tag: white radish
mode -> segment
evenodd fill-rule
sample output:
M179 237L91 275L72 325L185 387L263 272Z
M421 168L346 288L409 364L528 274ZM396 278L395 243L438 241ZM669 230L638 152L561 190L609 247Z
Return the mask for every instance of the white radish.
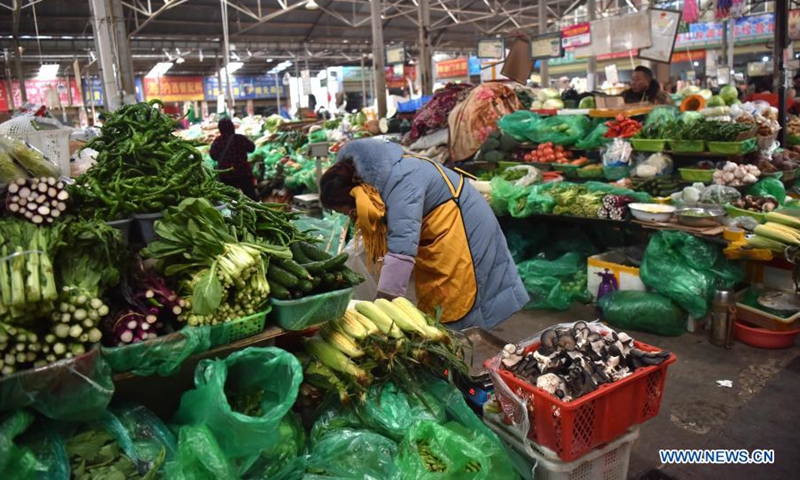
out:
M56 198L62 202L68 199L69 197L69 195L67 191L66 190L62 190L57 194Z
M49 207L45 205L41 205L37 210L40 215L44 216L48 216L50 213L50 209Z
M18 183L13 183L8 186L8 193L12 194L13 195L18 193L20 189L20 185L16 184Z

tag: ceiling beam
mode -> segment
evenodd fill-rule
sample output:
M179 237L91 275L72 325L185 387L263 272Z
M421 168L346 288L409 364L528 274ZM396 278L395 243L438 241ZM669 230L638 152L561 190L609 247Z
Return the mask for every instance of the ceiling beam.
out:
M158 17L162 13L170 9L178 6L186 2L188 0L176 0L165 4L151 15L133 31L128 35L129 40L133 36L139 32Z

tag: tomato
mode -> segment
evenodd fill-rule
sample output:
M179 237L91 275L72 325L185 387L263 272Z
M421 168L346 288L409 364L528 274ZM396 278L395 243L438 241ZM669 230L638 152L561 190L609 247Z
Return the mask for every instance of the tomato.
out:
M616 116L616 121L619 122L624 122L626 119L626 117L621 113Z
M546 148L543 153L546 155L552 155L554 154L554 150L551 148Z
M550 163L555 161L555 156L551 154L547 154L549 155L546 155L544 161Z

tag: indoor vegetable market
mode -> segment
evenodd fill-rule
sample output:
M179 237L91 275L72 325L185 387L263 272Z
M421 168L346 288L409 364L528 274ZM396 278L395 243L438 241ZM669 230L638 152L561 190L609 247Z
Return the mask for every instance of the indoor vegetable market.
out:
M0 478L19 480L661 480L797 478L800 469L800 209L800 4L785 0L572 1L444 0L0 0Z

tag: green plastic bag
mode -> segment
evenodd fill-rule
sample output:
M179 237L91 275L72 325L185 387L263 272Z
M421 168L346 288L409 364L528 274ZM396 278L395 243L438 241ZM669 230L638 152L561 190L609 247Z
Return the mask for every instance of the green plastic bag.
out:
M553 116L545 118L538 123L535 130L529 133L530 140L536 143L542 143L551 142L556 145L570 146L574 145L577 141L587 136L590 131L590 121L587 116L579 115L571 115L569 116Z
M494 177L491 181L491 199L490 206L497 216L504 216L509 215L516 206L518 201L528 195L530 191L530 187L519 187L510 182L499 177Z
M307 461L307 470L309 474L303 477L305 480L338 478L347 479L394 479L399 477L394 461L397 454L397 444L392 440L372 431L342 428L327 432L313 447Z
M546 224L539 224L534 230L526 225L512 226L504 229L508 247L516 264L518 264L530 258L540 251L541 246L548 241L550 230Z
M279 348L255 348L251 347L235 353L224 359L208 359L200 361L195 372L195 388L183 394L173 422L183 425L206 425L216 438L220 447L226 456L242 465L255 460L264 450L275 446L280 439L275 433L280 423L295 402L303 376L301 365L295 356ZM261 416L250 416L233 410L227 396L228 392L240 392L248 395L262 389Z
M295 413L289 412L281 421L274 435L279 437L272 447L263 450L259 456L250 464L246 463L237 466L238 472L246 471L242 476L247 479L265 479L276 480L280 478L291 478L301 472L305 467L306 436L299 418Z
M35 417L29 411L20 409L3 418L0 422L0 478L29 478L33 476L35 471L40 469L41 464L32 451L28 448L17 444L18 438L33 424Z
M10 411L26 407L33 409L49 418L57 420L80 421L98 417L106 408L114 393L111 368L101 355L99 349L94 349L86 354L72 359L60 361L44 367L22 371L0 379L0 411Z
M541 309L566 310L576 301L585 303L592 299L587 289L587 282L585 260L582 256L574 252L570 252L554 260L548 260L541 255L533 259L525 261L517 265L517 269L530 296L530 302L526 305L526 309Z
M498 121L498 127L504 132L509 134L517 140L522 142L529 141L533 141L534 133L542 120L540 116L527 110L520 110L504 116Z
M787 195L784 185L779 179L772 177L768 177L760 180L747 189L747 194L760 197L768 196L776 199L781 206L785 202Z
M702 318L706 315L714 293L718 288L731 288L743 279L743 271L738 265L728 262L722 254L719 247L710 245L699 239L686 233L677 231L661 231L652 236L644 255L640 272L643 283L655 291L672 300L697 319Z
M602 123L593 128L587 136L578 140L574 145L576 149L587 150L593 150L601 147L611 140L605 137L608 130L608 126Z
M165 479L170 480L238 480L239 477L220 447L216 439L207 426L203 425L188 425L179 428L176 458L165 465Z
M104 346L101 350L103 356L109 364L114 373L125 372L130 372L138 376L148 376L156 374L163 376L172 376L179 370L181 365L189 356L206 351L211 347L210 327L203 326L201 327L185 327L179 331L144 342L116 347L108 348Z
M616 291L602 297L596 304L603 310L603 318L611 325L618 328L634 330L666 336L680 336L684 331L685 317L681 310L668 299L656 293L637 291Z
M322 219L302 215L291 222L301 231L320 242L318 247L330 254L335 256L343 251L346 245L345 241L350 225L350 221L349 216L333 212L335 213L326 213Z
M654 124L666 124L677 121L678 117L678 109L672 106L657 106L652 109L650 113L645 117L644 126L648 126Z
M122 404L111 409L109 414L103 416L101 422L107 431L112 434L125 452L131 458L141 473L150 471L152 467L158 463L171 461L175 458L177 447L176 439L172 431L152 412L141 404Z
M396 462L402 478L422 480L427 479L443 480L448 479L509 479L518 478L507 455L500 445L480 432L472 431L457 423L449 423L445 425L439 425L433 422L419 422L412 426L400 446ZM426 445L428 450L435 456L444 467L443 471L430 471L420 452L420 445Z
M511 206L510 211L513 218L524 218L534 214L551 214L556 205L556 201L550 193L554 188L555 183L548 183L550 184L536 185L532 186L528 195L517 200L515 204Z
M633 197L636 201L646 203L653 203L653 198L649 194L642 192L636 192L632 190L613 186L610 184L599 182L591 181L584 184L585 187L591 192L599 192L611 195L619 195Z

